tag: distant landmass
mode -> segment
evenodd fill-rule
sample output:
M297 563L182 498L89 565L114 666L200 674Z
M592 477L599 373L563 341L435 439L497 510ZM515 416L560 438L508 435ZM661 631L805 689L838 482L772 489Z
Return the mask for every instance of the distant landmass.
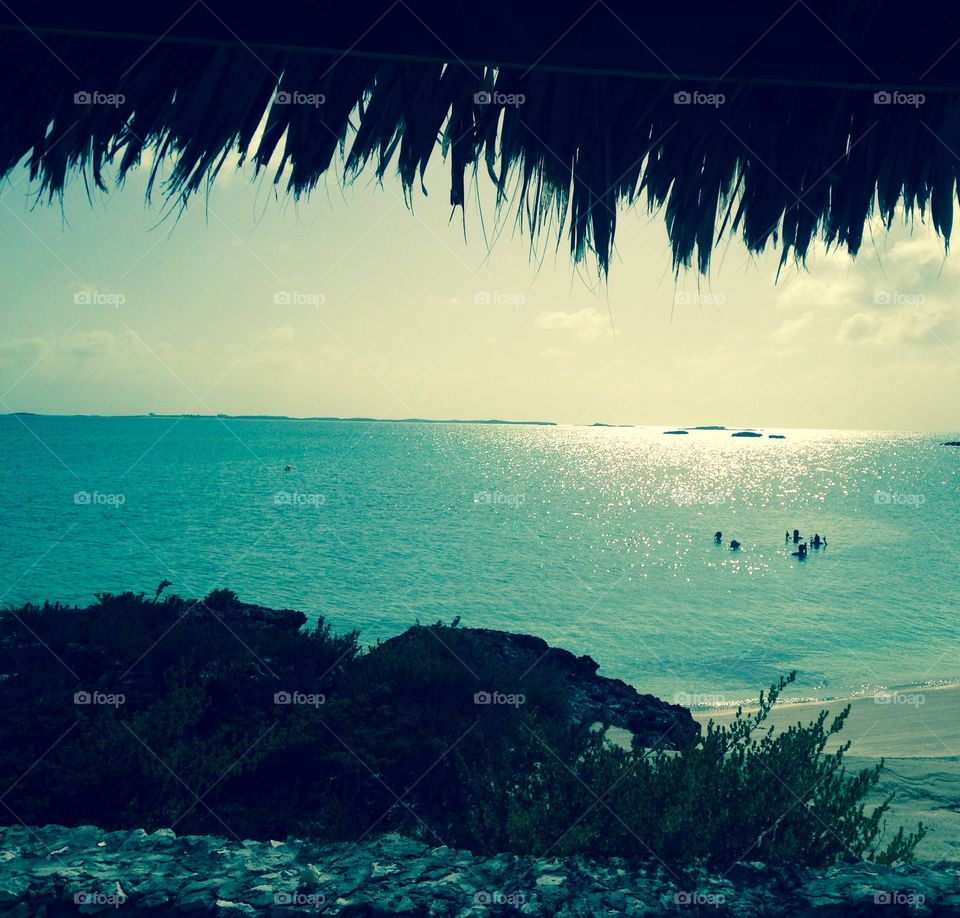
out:
M399 419L366 417L343 417L323 416L301 417L270 415L231 415L219 413L215 415L186 413L172 414L153 413L133 415L93 415L79 414L65 415L43 414L32 412L10 412L5 416L18 417L63 417L88 418L167 418L254 420L342 422L391 423L456 424L514 425L529 426L558 426L556 421L526 420L519 421L499 419L455 419L403 418Z

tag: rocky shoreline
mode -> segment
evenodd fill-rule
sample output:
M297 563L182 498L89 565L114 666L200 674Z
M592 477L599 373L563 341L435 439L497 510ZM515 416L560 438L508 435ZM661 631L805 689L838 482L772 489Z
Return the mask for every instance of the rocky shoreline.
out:
M650 916L696 914L741 916L960 915L960 864L953 862L887 867L866 863L848 863L823 871L771 868L757 863L740 863L722 872L696 868L680 872L664 867L636 866L619 859L541 858L504 855L481 857L444 847L434 847L394 835L358 844L319 845L299 840L256 842L205 836L178 836L170 829L107 832L93 827L0 827L0 914L19 918L97 913L167 915L293 916L307 914L346 916L482 916L486 915L583 916L611 915Z
M675 748L684 739L695 735L699 729L689 709L637 691L634 687L620 680L598 675L599 663L587 655L577 656L565 649L551 646L543 639L532 635L489 629L456 627L458 652L469 657L485 654L520 671L531 670L540 665L548 666L560 675L570 707L572 721L587 724L599 722L627 730L639 738L642 745ZM397 647L417 639L427 628L419 625L383 642L384 648Z

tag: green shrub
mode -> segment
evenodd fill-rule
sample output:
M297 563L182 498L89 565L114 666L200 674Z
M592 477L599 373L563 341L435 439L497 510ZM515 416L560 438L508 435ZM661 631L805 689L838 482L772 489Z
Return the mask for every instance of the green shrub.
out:
M892 795L867 814L863 800L879 779L882 763L849 777L842 762L849 743L828 754L827 742L841 731L850 707L827 724L826 710L812 722L777 732L767 723L784 687L796 678L793 673L760 697L759 709L752 717L739 713L729 728L710 723L704 735L675 752L621 749L607 742L602 731L575 730L561 749L551 749L540 731L530 727L544 751L535 767L516 772L512 749L493 750L478 773L466 763L460 764L474 793L459 842L483 851L516 850L570 854L615 855L673 863L701 859L731 863L742 859L824 866L849 856L887 863L910 859L925 830L907 833L901 828L885 847L878 840Z
M11 822L89 824L265 838L298 835L349 841L390 830L481 852L613 855L678 863L702 858L828 864L848 855L888 862L910 859L923 832L899 833L884 848L877 842L889 800L866 814L863 801L879 777L879 767L848 777L842 752L826 753L826 743L841 730L847 713L776 733L766 725L787 679L761 697L760 712L723 729L712 726L676 753L618 748L589 726L572 726L559 675L546 662L528 672L471 642L463 631L438 623L362 652L355 633L336 636L322 618L311 631L272 627L237 617L238 599L230 590L217 591L198 603L159 593L150 600L138 595L101 596L91 609L27 606L0 617L0 743L0 786L6 788L0 818ZM523 705L477 705L473 694L488 689L525 696ZM122 704L74 704L77 690L125 696ZM324 695L315 704L276 704L276 691Z

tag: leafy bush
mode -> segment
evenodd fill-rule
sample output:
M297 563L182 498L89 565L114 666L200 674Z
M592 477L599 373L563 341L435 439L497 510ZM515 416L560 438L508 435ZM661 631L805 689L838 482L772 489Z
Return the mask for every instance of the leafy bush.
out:
M620 749L606 741L603 732L582 730L573 734L562 754L551 749L534 768L521 772L503 772L503 754L488 757L482 779L473 774L470 786L476 790L460 842L484 851L517 850L570 854L615 855L673 863L704 858L729 863L743 859L825 866L847 856L889 863L910 859L925 830L907 833L901 828L885 846L878 840L892 795L867 814L862 800L878 781L882 764L849 777L842 762L849 743L828 754L826 744L843 729L849 706L828 724L825 710L809 725L798 724L778 733L766 723L784 687L796 677L792 674L761 694L758 712L748 717L740 711L729 728L709 723L706 733L677 752Z
M614 855L679 863L700 858L829 864L846 855L891 862L910 858L923 832L899 833L883 848L878 841L889 799L867 814L862 801L878 780L879 768L846 776L842 748L828 755L826 745L842 728L846 712L827 725L826 715L778 734L765 725L787 679L761 697L760 712L723 729L712 726L675 753L620 749L587 725L572 725L559 676L546 663L528 672L468 640L465 632L438 623L362 652L355 633L337 636L321 618L312 631L263 621L226 589L192 602L158 592L152 600L136 594L104 595L89 609L26 606L0 617L0 784L7 789L0 818L32 824L97 824L107 828L173 826L178 832L276 838L292 834L351 841L388 830L401 830L425 840L489 852ZM524 704L477 705L473 694L489 688L524 696ZM107 703L74 704L74 692L100 693ZM276 693L295 694L303 703L277 703Z

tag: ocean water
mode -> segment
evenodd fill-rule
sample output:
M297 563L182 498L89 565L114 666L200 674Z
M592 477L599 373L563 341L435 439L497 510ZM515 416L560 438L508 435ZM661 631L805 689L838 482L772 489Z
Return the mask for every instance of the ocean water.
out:
M0 426L0 605L50 599L87 605L98 591L152 591L166 577L180 595L197 596L227 585L247 600L324 616L338 630L359 629L364 643L395 634L413 623L460 618L465 625L527 632L600 661L601 672L697 707L751 699L781 673L797 669L796 697L847 697L884 688L953 681L960 677L960 450L941 446L945 436L787 429L783 440L735 438L721 430L666 437L657 429L181 418L67 418L4 416ZM827 535L828 547L799 562L783 533L794 528ZM739 553L726 547L732 537L743 543Z

